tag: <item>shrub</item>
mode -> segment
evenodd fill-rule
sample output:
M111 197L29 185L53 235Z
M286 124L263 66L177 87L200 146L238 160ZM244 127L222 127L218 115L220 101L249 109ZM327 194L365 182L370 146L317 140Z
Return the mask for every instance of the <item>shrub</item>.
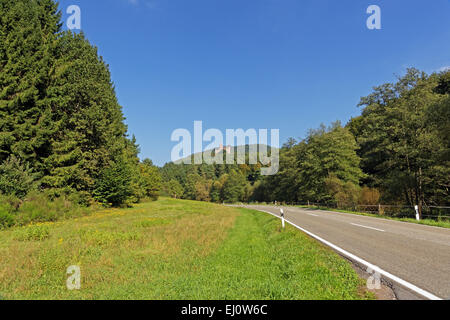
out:
M13 195L6 195L0 194L0 204L6 205L11 212L14 211L15 211L20 207L23 202L24 201L20 199Z
M379 204L380 198L380 192L375 188L363 187L361 190L359 198L359 203L365 205L375 205Z
M133 191L131 183L131 171L128 164L123 159L119 159L110 166L104 169L96 184L94 192L94 198L98 201L104 204L110 204L114 206L119 206L125 204L129 198L133 195Z
M35 178L36 178L28 164L24 164L16 157L12 155L5 161L0 165L0 192L6 195L14 195L20 198L25 197L27 193L35 187L34 182Z
M348 208L352 207L357 203L360 192L358 186L352 182L349 181L345 182L340 179L334 175L330 174L325 181L327 193L331 196L338 208Z
M85 191L78 191L68 187L64 188L55 188L47 189L42 192L49 200L53 201L62 198L66 199L72 203L80 205L86 207L94 204L94 201L89 193Z
M10 227L14 225L15 221L13 214L11 212L11 208L8 208L8 206L4 204L0 204L0 229L4 229Z
M25 199L22 204L18 209L16 213L16 225L25 225L34 222L49 222L67 218L77 217L85 215L89 212L89 208L81 206L74 202L69 200L68 196L50 197L46 193L32 192Z

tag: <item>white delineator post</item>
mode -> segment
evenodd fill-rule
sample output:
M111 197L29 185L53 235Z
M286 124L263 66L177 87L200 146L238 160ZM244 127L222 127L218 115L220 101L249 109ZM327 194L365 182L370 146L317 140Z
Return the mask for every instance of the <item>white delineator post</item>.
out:
M418 221L420 221L419 209L418 211L419 208L418 205L415 205L416 219Z
M282 222L282 226L283 230L285 228L285 224L284 213L283 209L281 207L280 212Z

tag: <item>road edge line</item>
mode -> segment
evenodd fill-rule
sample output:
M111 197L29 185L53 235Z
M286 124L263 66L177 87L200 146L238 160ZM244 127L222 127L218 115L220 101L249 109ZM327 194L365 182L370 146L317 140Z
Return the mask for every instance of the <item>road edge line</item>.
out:
M326 245L350 259L362 264L376 272L380 273L382 275L403 286L430 300L443 300L443 299L433 294L410 283L370 263L343 249L324 239L301 227L285 219L286 222L317 240ZM261 210L257 209L252 209L261 212L267 213L281 220L281 218L275 214L268 211Z

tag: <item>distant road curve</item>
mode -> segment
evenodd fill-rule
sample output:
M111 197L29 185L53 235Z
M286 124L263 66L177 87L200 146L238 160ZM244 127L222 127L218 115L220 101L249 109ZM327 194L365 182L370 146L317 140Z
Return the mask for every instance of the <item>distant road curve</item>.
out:
M284 209L285 217L288 221L326 243L337 251L342 250L351 254L350 260L360 259L378 267L393 277L384 277L398 285L408 289L423 298L434 299L432 298L450 299L450 229L435 227L372 217L363 216L345 213L289 207L244 205L243 207L271 213L280 216L280 207Z

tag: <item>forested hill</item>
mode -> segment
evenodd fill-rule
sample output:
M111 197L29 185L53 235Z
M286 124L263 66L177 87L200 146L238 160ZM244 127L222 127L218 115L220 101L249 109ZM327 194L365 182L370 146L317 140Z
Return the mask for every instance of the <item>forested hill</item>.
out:
M248 145L236 146L223 146L213 149L193 154L187 157L177 160L172 162L175 164L195 164L197 159L201 159L202 162L206 162L207 159L211 159L217 156L219 160L217 161L219 162L223 161L224 165L227 161L227 155L230 155L230 158L233 159L233 163L236 164L239 162L244 162L249 165L250 152L254 158L256 154L256 164L260 164L260 151L264 152L261 156L265 156L270 157L273 151L279 150L279 148L272 147L265 144L246 144ZM238 162L238 157L240 159Z
M118 102L108 66L98 54L97 49L82 34L62 31L61 15L57 3L52 0L1 0L0 5L0 194L24 200L31 193L44 193L51 199L68 196L77 202L88 204L93 201L118 205L152 195L160 187L149 187L154 181L142 181L141 176L151 176L156 179L157 171L150 162L140 163L138 157L138 147L134 139L128 137L122 109Z
M337 122L328 127L324 126L310 131L307 137L299 140L290 138L280 150L280 169L277 175L263 177L257 174L258 168L250 166L178 166L168 163L162 170L166 189L172 196L211 201L263 201L268 202L279 201L293 203L319 202L339 207L351 207L357 204L374 205L380 203L397 205L450 206L450 70L428 75L416 69L408 69L407 73L394 83L386 83L376 87L370 95L362 98L359 106L362 111L361 116L352 119L344 126Z
M212 150L208 150L201 153L194 154L187 158L165 164L160 170L164 183L164 188L167 194L173 197L205 201L222 202L250 201L256 187L262 179L261 172L261 168L265 167L260 160L260 151L264 151L264 156L270 157L276 149L270 146L261 144L257 145L234 146L227 150L227 147L220 151ZM195 158L207 159L205 156L215 157L218 154L219 163L207 164L204 160L202 164L195 164ZM256 150L256 164L250 164L250 152ZM227 157L232 154L233 164L227 164ZM239 152L238 148L242 148L242 161L238 161Z

